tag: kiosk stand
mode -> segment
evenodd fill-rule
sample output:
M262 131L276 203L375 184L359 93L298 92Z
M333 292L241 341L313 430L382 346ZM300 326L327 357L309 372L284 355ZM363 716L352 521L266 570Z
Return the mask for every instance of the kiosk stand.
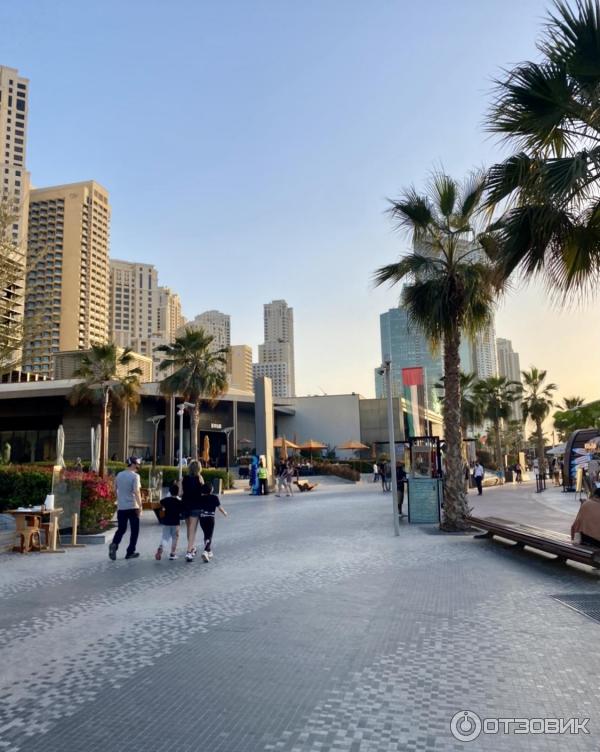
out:
M408 522L416 524L439 524L441 517L441 508L443 497L443 488L441 476L441 461L440 438L433 436L409 437L410 467L408 482Z

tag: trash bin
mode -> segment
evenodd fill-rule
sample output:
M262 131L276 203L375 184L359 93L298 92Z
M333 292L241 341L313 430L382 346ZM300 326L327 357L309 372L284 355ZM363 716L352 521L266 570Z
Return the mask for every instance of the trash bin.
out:
M213 493L217 495L221 495L222 493L222 488L223 482L222 478L218 477L213 477L212 482Z
M514 474L512 469L508 468L507 468L505 472L505 482L508 483L513 483L514 481Z

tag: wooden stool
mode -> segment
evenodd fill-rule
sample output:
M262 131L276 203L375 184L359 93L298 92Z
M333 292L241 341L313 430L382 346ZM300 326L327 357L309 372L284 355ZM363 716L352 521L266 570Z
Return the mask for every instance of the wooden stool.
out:
M15 535L19 540L19 545L13 548L14 551L20 551L21 554L34 550L41 551L41 542L40 531L41 517L34 515L24 517L24 526L18 526L15 531ZM37 539L37 546L34 546L34 539Z

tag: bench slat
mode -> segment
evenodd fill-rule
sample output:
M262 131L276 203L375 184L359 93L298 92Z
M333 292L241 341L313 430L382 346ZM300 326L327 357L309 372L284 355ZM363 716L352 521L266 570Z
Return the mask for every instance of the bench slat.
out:
M485 518L469 517L468 521L474 526L509 540L557 555L562 558L567 558L595 566L600 566L600 549L580 544L576 544L566 535L549 531L518 523L514 523L498 518Z

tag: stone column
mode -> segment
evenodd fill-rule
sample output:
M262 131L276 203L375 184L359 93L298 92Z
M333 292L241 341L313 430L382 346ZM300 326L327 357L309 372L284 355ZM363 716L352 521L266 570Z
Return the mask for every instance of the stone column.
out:
M273 474L273 464L274 416L272 386L272 382L270 378L266 377L259 377L254 381L255 393L255 445L258 456L263 455L266 457L269 480L269 485L272 485L274 481Z

